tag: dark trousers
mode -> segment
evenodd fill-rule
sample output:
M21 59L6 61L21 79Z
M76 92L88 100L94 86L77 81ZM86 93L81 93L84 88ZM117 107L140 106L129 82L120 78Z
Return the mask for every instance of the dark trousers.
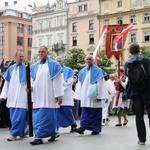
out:
M1 110L0 123L0 127L4 127L5 125L9 127L10 127L10 123L9 110L6 106L7 101L5 100L6 101L1 101Z
M136 118L135 117L136 121L137 135L140 141L145 142L146 140L146 129L144 120L144 116L145 108L148 115L149 121L149 126L150 124L150 104L144 102L143 98L141 97L143 96L135 96L137 97L133 97L133 107Z

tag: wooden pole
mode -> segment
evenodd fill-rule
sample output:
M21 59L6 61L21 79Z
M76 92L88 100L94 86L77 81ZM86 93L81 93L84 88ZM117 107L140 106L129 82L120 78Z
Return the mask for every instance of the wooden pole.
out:
M28 62L28 65L26 67L26 76L27 86L28 92L27 92L28 106L28 114L27 112L28 116L27 115L28 118L29 132L29 136L32 137L33 136L33 132L32 119L32 102L31 93L31 89L30 74L30 65Z
M118 64L118 77L120 80L120 57L119 55Z

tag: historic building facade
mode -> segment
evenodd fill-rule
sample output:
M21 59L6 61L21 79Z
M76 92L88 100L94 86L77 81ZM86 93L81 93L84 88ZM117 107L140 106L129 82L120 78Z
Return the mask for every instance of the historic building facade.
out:
M25 52L25 56L29 61L31 56L32 42L32 24L31 15L34 13L31 7L27 7L23 6L17 4L17 1L14 1L14 4L9 6L9 2L5 2L5 6L4 7L0 7L0 59L4 59L5 61L14 60L14 55L17 50L22 50Z
M100 31L100 26L97 17L99 14L99 5L100 7L98 0L78 0L80 1L73 2L68 4L68 45L69 49L78 48L79 48L83 49L86 54L93 54L98 42Z
M67 28L67 22L68 10L66 0L57 0L55 1L57 2L52 5L49 4L49 0L46 6L46 10L42 12L37 13L33 15L32 14L33 32L33 36L32 53L32 57L34 57L38 52L38 50L39 46L44 45L46 45L48 48L56 53L56 55L64 54L67 52L68 48L67 43L68 39Z
M130 44L135 42L139 44L141 46L147 48L145 49L150 51L150 0L101 0L100 8L101 12L99 16L100 25L102 28L104 24L110 24L108 25L119 24L126 24L133 23L133 27L128 34L124 48L123 52L124 54L124 60L127 60L129 57L128 49ZM105 45L106 41L104 41L103 46L102 44L101 49L105 49ZM117 63L114 59L116 66L117 64ZM124 63L123 59L122 62L123 63Z

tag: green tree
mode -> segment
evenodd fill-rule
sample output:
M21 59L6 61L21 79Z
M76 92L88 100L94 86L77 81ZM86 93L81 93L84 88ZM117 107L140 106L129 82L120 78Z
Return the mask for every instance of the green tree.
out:
M144 47L140 47L142 56L145 56L150 58L150 52L145 50L147 49Z
M110 59L107 59L105 53L105 51L103 50L99 52L98 55L98 66L101 68L108 74L114 73L116 69L112 68L111 69L111 64L113 64Z
M76 48L72 49L68 52L68 53L65 59L64 60L65 65L73 69L78 69L78 70L82 69L85 65L85 60L84 60L86 55L85 54L83 50L79 48L78 49Z

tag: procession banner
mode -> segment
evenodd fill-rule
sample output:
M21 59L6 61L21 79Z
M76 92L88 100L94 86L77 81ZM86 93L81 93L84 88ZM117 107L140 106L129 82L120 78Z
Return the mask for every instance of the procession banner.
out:
M108 25L107 27L106 40L105 49L106 49L105 53L107 58L110 59L113 55L118 61L120 57L123 57L122 49L123 50L127 35L127 32L123 34L120 37L117 42L118 42L117 44L115 43L117 47L117 51L115 48L114 42L113 42L116 37L126 28L127 28L128 24L122 24L118 25Z

